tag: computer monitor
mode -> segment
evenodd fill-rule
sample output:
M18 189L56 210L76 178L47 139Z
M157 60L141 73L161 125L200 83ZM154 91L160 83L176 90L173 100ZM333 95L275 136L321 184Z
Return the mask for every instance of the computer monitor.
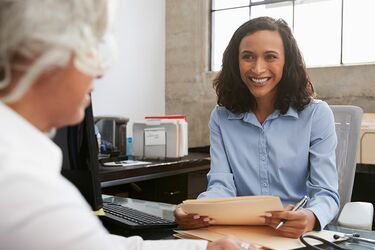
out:
M93 117L92 106L90 105L85 111L85 116L82 122L78 125L65 127L58 129L53 141L62 149L63 155L63 164L61 172L70 182L76 186L95 212L102 207L101 189L98 174L98 149L97 142L94 130L94 121Z
M98 216L109 232L122 235L128 236L136 234L140 230L152 230L149 232L154 232L155 228L168 228L177 226L173 221L165 221L157 216L147 215L134 208L124 208L121 203L121 208L114 202L106 202L106 208L103 208L103 202L101 194L101 189L98 172L99 161L98 160L98 147L94 127L94 120L91 104L85 111L85 116L83 120L80 124L74 126L70 126L58 129L53 140L62 150L63 154L63 164L61 172L71 183L75 185L90 205L94 211L98 211L97 215L103 215L102 212L106 212L104 216ZM115 214L111 213L108 206L115 207ZM140 220L149 220L146 222L134 222L137 218ZM153 239L152 235L148 236L143 233L143 236L149 239Z

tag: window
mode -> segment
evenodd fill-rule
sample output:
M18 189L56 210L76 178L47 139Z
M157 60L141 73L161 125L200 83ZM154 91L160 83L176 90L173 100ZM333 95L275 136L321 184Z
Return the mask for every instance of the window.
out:
M212 30L212 38L213 36L212 45L213 52L212 55L212 60L215 62L214 65L217 65L219 69L221 66L222 55L232 35L237 28L246 20L247 20L249 15L248 8L241 8L237 9L230 9L225 11L221 11L213 12L212 19L215 24Z
M373 25L375 22L375 16L373 12L375 9L375 0L345 0L344 3L343 14L344 18L343 23L343 57L342 59L343 63L356 63L375 62L375 35L373 31Z
M283 18L291 27L306 62L307 66L324 66L344 64L375 62L375 35L372 34L371 24L375 22L375 16L371 13L375 8L375 0L212 0L211 18L212 22L211 70L215 71L220 70L222 57L224 51L231 37L236 29L243 23L252 18L263 16L270 16L276 18Z
M303 54L305 61L308 66L335 65L340 64L341 42L341 0L306 0L304 1L295 1L294 30L294 35Z

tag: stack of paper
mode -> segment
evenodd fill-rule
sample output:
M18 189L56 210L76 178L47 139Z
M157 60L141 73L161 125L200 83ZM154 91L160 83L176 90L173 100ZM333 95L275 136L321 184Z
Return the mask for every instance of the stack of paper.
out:
M197 214L204 216L208 216L214 220L215 224L224 225L264 225L265 221L264 216L266 212L273 211L280 211L284 210L283 206L279 197L275 196L244 196L240 197L236 197L215 199L195 200L186 200L180 205L185 212Z

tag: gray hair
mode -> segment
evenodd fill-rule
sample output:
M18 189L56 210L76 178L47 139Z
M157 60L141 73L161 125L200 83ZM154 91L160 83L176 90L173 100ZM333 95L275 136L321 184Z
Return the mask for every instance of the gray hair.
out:
M97 75L102 68L98 60L93 60L98 53L98 46L107 28L108 8L108 0L0 0L0 91L8 87L12 80L12 69L25 71L15 87L10 93L0 98L1 102L14 102L20 98L40 74L52 68L66 65L73 55L75 66L82 71L89 74ZM27 66L19 64L13 57L20 56L29 60L33 63Z

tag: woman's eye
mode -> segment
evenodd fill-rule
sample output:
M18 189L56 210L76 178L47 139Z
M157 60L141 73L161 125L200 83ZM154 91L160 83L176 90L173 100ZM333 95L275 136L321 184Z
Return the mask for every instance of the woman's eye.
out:
M264 57L268 60L273 60L277 58L277 56L272 54L269 54Z
M244 54L242 57L242 59L249 60L253 60L254 58L254 56L250 54Z

